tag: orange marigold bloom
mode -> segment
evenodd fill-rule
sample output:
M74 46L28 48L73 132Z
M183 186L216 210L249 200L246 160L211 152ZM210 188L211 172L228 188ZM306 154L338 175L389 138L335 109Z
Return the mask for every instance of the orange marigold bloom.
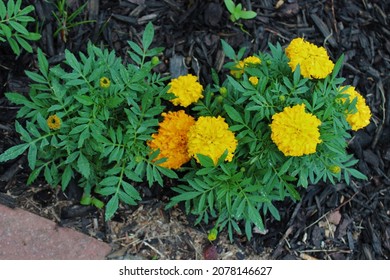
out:
M194 125L195 121L193 117L188 115L182 110L175 112L162 113L164 120L159 125L158 133L152 135L153 140L147 142L148 146L153 150L160 150L159 154L155 160L166 158L166 161L159 165L171 169L177 169L190 160L187 147L188 139L187 135L190 128Z

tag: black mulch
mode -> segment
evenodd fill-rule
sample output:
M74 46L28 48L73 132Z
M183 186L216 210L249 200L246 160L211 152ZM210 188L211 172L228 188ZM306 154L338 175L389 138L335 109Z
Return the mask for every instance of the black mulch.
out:
M222 67L226 60L221 50L220 39L228 41L237 51L239 47L246 47L250 53L268 50L268 43L280 42L285 47L293 37L303 36L315 44L326 46L334 62L342 53L346 54L342 75L365 96L373 114L371 125L354 134L348 149L360 160L357 168L369 177L368 181L353 181L349 187L345 183L312 185L306 191L302 190L303 200L297 204L287 201L278 205L283 221L266 220L268 232L264 234L257 233L250 242L244 237L237 236L234 241L239 247L249 247L254 254L260 254L266 249L271 250L270 257L277 259L390 259L390 249L390 74L390 2L386 0L363 0L359 1L337 0L285 0L241 1L244 7L256 11L258 15L254 20L240 21L248 34L228 20L229 15L222 1L184 0L140 0L104 1L90 0L87 8L77 20L94 20L94 23L80 25L68 30L68 35L53 37L53 33L59 26L51 14L53 7L46 0L28 1L35 6L42 38L36 45L42 49L53 64L62 61L65 47L75 53L85 50L88 41L116 50L118 56L127 57L127 40L140 41L146 23L152 21L155 27L155 46L166 47L158 71L175 75L186 71L198 75L203 84L210 83L210 68L216 68L222 77L226 72ZM76 187L70 187L66 194L53 190L41 180L28 187L25 183L29 172L25 155L13 161L0 164L0 203L13 207L23 207L55 220L61 225L73 227L88 233L94 227L94 235L110 243L110 226L103 221L101 212L93 208L78 205L79 194ZM23 53L17 58L5 44L0 44L0 152L20 142L14 128L14 121L18 107L8 102L3 93L10 91L28 92L29 81L23 71L27 69L33 71L38 68L35 54ZM163 200L169 194L157 189L145 189L143 206L147 208L150 201ZM69 0L69 10L73 11L86 1ZM121 212L114 218L121 220Z

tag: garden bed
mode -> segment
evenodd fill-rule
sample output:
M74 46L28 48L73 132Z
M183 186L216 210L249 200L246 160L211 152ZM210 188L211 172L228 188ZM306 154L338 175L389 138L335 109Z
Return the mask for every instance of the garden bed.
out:
M182 205L165 211L165 205L174 194L170 189L173 183L167 179L165 187L138 185L143 198L139 206L121 206L111 221L105 222L103 210L79 204L82 192L72 180L65 193L46 184L42 177L29 186L25 185L30 172L26 154L14 160L0 165L0 203L13 207L21 207L55 221L60 225L73 228L112 244L113 252L109 258L203 259L205 250L208 259L215 248L219 259L255 259L264 258L287 259L388 259L390 255L390 156L389 80L390 60L389 22L390 4L385 1L359 1L352 4L348 1L243 1L243 6L258 13L254 20L239 20L240 26L230 21L229 14L222 1L152 1L132 0L115 2L90 0L87 7L75 20L92 22L78 25L52 36L60 25L52 15L56 8L45 1L30 1L34 6L42 39L34 44L44 52L50 64L55 65L65 59L65 48L75 54L85 51L88 42L114 50L119 57L129 62L127 41L140 42L147 23L152 21L155 32L153 46L165 48L159 58L162 63L153 70L159 73L176 77L184 73L197 74L202 85L212 84L211 71L213 67L222 79L229 71L222 66L229 61L222 51L221 38L237 50L246 46L248 53L269 52L268 44L279 42L284 48L295 37L300 36L317 45L325 47L334 62L344 53L345 57L341 75L365 97L372 113L371 124L364 129L354 133L347 150L360 160L356 168L367 176L368 180L352 180L349 186L344 181L337 184L321 183L299 190L303 200L297 203L288 200L276 203L282 217L279 222L268 216L264 221L266 232L255 231L251 241L243 235L235 235L232 243L228 240L227 232L220 233L217 240L210 242L207 237L211 225L202 224L194 226L195 217L185 214ZM30 82L23 70L36 71L38 66L36 54L23 52L18 56L3 42L0 46L0 153L21 142L15 130L15 118L19 107L9 102L3 93L12 92L28 94ZM69 15L85 1L68 1Z

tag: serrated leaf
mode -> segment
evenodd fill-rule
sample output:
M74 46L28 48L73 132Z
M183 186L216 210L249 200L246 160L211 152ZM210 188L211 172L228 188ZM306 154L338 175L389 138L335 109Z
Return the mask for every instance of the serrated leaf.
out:
M244 123L242 118L238 111L237 111L231 106L226 104L225 103L224 108L229 117L234 121L240 123Z
M118 189L117 187L104 187L106 188L101 188L98 190L96 190L96 192L102 195L107 196L111 195L116 193Z
M73 173L72 169L70 165L67 165L64 170L62 174L61 181L61 187L62 191L65 191L73 175Z
M236 58L236 55L234 50L226 41L222 40L221 41L222 47L225 55L229 58L233 60L237 59Z
M48 127L47 120L43 118L43 117L39 112L37 115L37 120L38 124L42 131L44 131L44 132L48 133L50 132L50 128Z
M78 170L83 176L84 177L88 179L90 175L91 170L90 169L90 164L87 158L81 153L80 154L77 163Z
M25 144L20 144L12 147L8 149L3 153L0 156L0 162L5 162L9 160L14 159L20 155L29 147L29 143L23 143Z
M106 205L105 214L105 219L106 221L110 220L117 210L119 206L119 201L118 196L117 194L112 197L111 198Z
M35 168L37 157L37 149L36 145L32 143L29 147L28 155L27 155L29 167L32 169L30 170L34 170Z
M32 171L29 176L27 181L27 185L31 185L31 183L33 183L36 179L40 173L43 167L43 166L40 167Z
M5 19L7 12L6 6L5 5L3 1L1 0L0 1L0 18L1 20Z
M137 205L137 204L134 198L125 192L121 191L118 192L119 198L120 200L125 203L129 205Z
M173 201L177 202L190 200L202 194L203 193L197 192L186 192L173 197L172 200Z
M121 183L124 190L127 194L134 198L134 199L141 200L141 197L138 191L130 184L124 181L121 182Z
M0 23L0 27L4 34L6 38L10 38L12 36L12 32L9 26L5 24Z
M12 18L15 13L15 4L14 0L8 0L7 7L8 17L10 18L11 16Z
M32 80L39 83L47 84L47 83L46 79L42 76L34 72L31 72L27 70L25 72L28 77Z
M78 61L74 55L74 54L69 51L70 50L65 50L65 57L68 64L71 67L79 73L81 72L80 70L80 66Z
M257 228L261 231L264 231L264 225L261 217L258 211L250 204L248 204L248 217L252 223L254 223Z
M144 53L143 52L142 48L135 43L131 41L128 41L129 46L131 47L133 51L141 57L142 57Z
M22 139L26 142L31 142L32 140L32 139L28 132L23 128L25 127L22 127L18 121L15 121L15 129L20 135L21 133Z
M16 41L12 38L10 38L12 37L8 38L8 42L12 50L16 55L20 55L20 48Z
M74 98L82 104L86 106L90 106L90 105L94 104L94 103L91 97L84 95L75 95Z
M25 40L21 37L17 35L15 37L17 41L23 49L25 49L27 52L32 53L33 50L31 45Z
M111 177L107 177L102 180L99 184L99 185L104 186L113 186L117 185L119 181L119 177L113 176L109 176Z
M142 36L142 41L143 49L145 50L149 49L150 46L153 40L154 36L154 28L152 23L150 21L146 26L144 30L143 37Z
M196 154L198 159L199 159L200 164L204 167L208 168L215 167L214 160L209 157L205 155L200 154Z
M21 34L25 35L29 35L29 32L28 31L24 26L17 22L13 21L9 21L10 26L14 28L15 30Z

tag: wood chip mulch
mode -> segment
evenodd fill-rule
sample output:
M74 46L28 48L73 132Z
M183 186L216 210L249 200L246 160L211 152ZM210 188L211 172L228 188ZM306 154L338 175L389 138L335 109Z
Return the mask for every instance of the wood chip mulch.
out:
M303 36L312 43L326 47L334 61L344 52L345 62L341 75L364 95L373 113L371 125L355 134L349 144L350 151L360 160L357 168L369 177L368 181L353 181L349 187L343 182L336 185L324 184L312 185L301 191L302 201L298 203L287 201L278 204L282 219L279 223L270 218L266 219L267 232L256 232L250 241L243 236L236 236L232 244L223 232L212 244L207 239L207 225L193 226L193 217L184 215L180 206L170 211L163 211L169 194L157 189L144 189L144 200L139 207L122 207L112 221L105 223L102 211L78 204L80 194L77 187L72 187L64 194L51 188L39 180L32 186L25 186L29 171L24 156L10 162L0 164L0 203L12 207L21 207L53 220L62 226L71 227L112 244L111 259L201 259L205 258L233 259L390 259L390 69L390 2L385 0L339 1L282 0L242 1L243 6L258 13L256 19L242 21L242 29L228 20L229 15L222 1L182 0L147 1L143 0L102 1L90 0L87 8L77 20L93 20L93 23L79 25L69 30L67 35L52 37L58 25L51 13L54 7L47 1L24 1L34 5L43 39L37 43L54 65L64 59L64 50L68 49L75 53L85 50L88 41L116 50L118 56L127 58L128 40L139 42L146 24L151 20L155 27L154 45L165 47L159 72L176 76L188 72L198 75L202 84L211 83L210 68L216 69L221 77L227 73L222 67L227 61L221 49L220 40L224 39L236 49L246 47L249 53L268 50L268 43L280 42L283 47L296 36ZM37 70L35 55L26 53L16 57L3 42L0 46L0 153L21 141L13 128L18 107L10 104L4 96L5 92L14 91L28 93L29 82L23 70ZM84 1L68 0L70 12L78 8Z

